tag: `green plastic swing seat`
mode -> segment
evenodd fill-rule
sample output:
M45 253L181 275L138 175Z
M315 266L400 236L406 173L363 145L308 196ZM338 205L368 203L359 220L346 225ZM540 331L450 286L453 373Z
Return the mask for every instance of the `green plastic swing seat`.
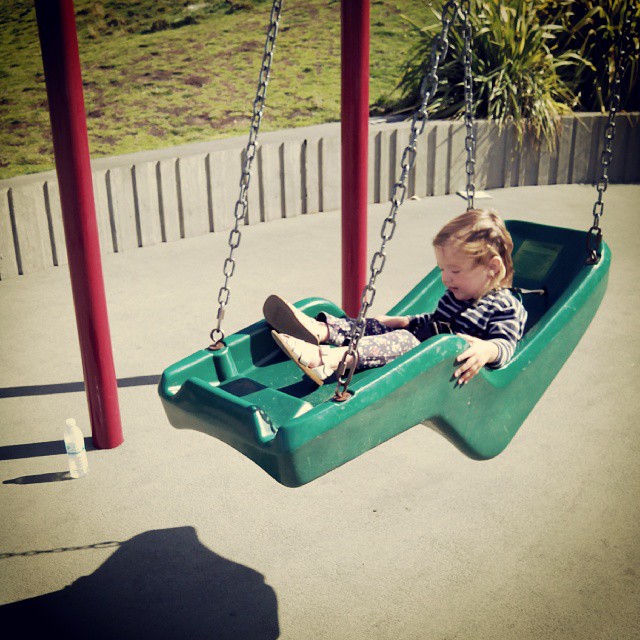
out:
M594 266L585 266L587 233L519 221L507 222L514 241L515 286L530 289L546 288L546 294L523 296L529 315L526 331L510 364L499 370L485 369L468 384L461 387L452 379L455 358L465 347L464 339L451 335L436 336L384 367L356 373L349 387L352 397L342 404L332 400L335 383L317 387L273 342L268 325L262 320L226 338L226 347L218 351L200 350L165 370L158 389L170 423L177 428L195 429L219 439L254 461L281 484L291 487L301 486L425 420L473 459L489 459L503 451L580 340L606 293L611 250L603 243L601 260ZM436 268L388 312L393 315L412 314L434 309L444 289ZM335 315L345 315L335 304L318 298L308 298L295 305L313 317L323 310Z

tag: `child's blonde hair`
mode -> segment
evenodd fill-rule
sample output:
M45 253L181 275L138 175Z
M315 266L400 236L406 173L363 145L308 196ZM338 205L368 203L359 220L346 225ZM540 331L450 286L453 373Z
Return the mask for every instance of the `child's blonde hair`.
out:
M494 277L491 284L491 289L511 287L514 273L512 257L513 241L502 220L494 210L471 209L451 220L439 231L433 241L433 247L453 246L475 260L479 264L487 264L495 256L500 257L501 265L499 271Z

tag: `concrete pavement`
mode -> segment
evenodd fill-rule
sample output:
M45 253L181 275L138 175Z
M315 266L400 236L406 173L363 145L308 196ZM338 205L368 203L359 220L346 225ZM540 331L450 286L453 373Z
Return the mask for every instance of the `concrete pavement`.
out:
M228 234L220 233L106 256L103 261L125 442L115 450L89 450L89 477L67 481L62 439L65 418L72 417L90 434L68 273L64 266L0 282L0 505L0 620L18 619L25 628L40 626L52 637L133 638L434 639L631 639L640 637L640 507L638 366L640 350L637 283L640 279L640 185L611 185L605 195L604 233L614 255L608 292L585 337L504 453L491 461L473 462L432 430L420 425L302 488L285 489L234 450L199 433L171 429L152 382L168 364L207 344L216 309ZM293 301L314 294L340 302L339 213L333 211L244 228L225 326L229 333L257 320L265 296L275 291ZM465 207L459 196L443 196L407 202L401 210L372 313L384 312L435 265L429 242L439 227ZM587 185L497 189L475 204L496 208L503 216L584 229L590 225L595 189ZM374 205L370 214L370 253L378 247L380 225L389 205Z

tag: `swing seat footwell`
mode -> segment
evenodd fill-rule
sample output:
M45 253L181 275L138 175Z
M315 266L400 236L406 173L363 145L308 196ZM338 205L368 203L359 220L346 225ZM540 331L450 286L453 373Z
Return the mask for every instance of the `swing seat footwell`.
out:
M463 339L449 335L435 336L383 368L356 373L350 386L352 397L341 404L331 400L335 387L331 380L317 388L277 347L264 320L228 337L225 348L215 352L200 350L165 370L158 389L170 423L175 427L197 430L223 441L260 466L281 484L292 487L303 485L421 422L429 422L471 458L488 460L503 451L580 340L600 304L606 290L610 260L610 249L603 243L603 255L598 265L584 266L586 233L513 220L507 223L514 240L515 285L527 289L547 289L544 296L526 295L524 301L529 314L526 331L511 362L501 370L484 370L462 388L452 378L456 356L466 347ZM392 315L411 314L434 308L444 289L436 268L388 312ZM312 317L323 311L339 316L344 313L330 301L310 297L295 305Z

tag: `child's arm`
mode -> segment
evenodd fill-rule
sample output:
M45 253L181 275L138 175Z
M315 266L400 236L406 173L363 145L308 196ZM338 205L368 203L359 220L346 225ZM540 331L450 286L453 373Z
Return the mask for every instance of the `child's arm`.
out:
M436 317L441 320L448 321L451 315L451 307L455 308L456 303L455 298L451 292L447 291L439 300L435 312L415 315L403 316L390 316L382 315L374 317L383 324L393 329L407 329L413 320L418 326L432 321Z
M470 380L486 365L497 361L500 355L500 351L498 346L493 340L483 340L469 335L459 333L455 334L469 342L469 347L461 354L456 359L457 362L464 362L453 374L458 380L458 384L462 385L466 383Z
M487 340L464 334L457 334L469 343L469 348L457 357L457 362L464 361L463 365L454 372L459 384L464 384L472 378L486 365L494 369L503 367L510 361L514 354L518 342L523 335L527 314L523 306L518 300L512 305L496 307L496 311L487 326Z

